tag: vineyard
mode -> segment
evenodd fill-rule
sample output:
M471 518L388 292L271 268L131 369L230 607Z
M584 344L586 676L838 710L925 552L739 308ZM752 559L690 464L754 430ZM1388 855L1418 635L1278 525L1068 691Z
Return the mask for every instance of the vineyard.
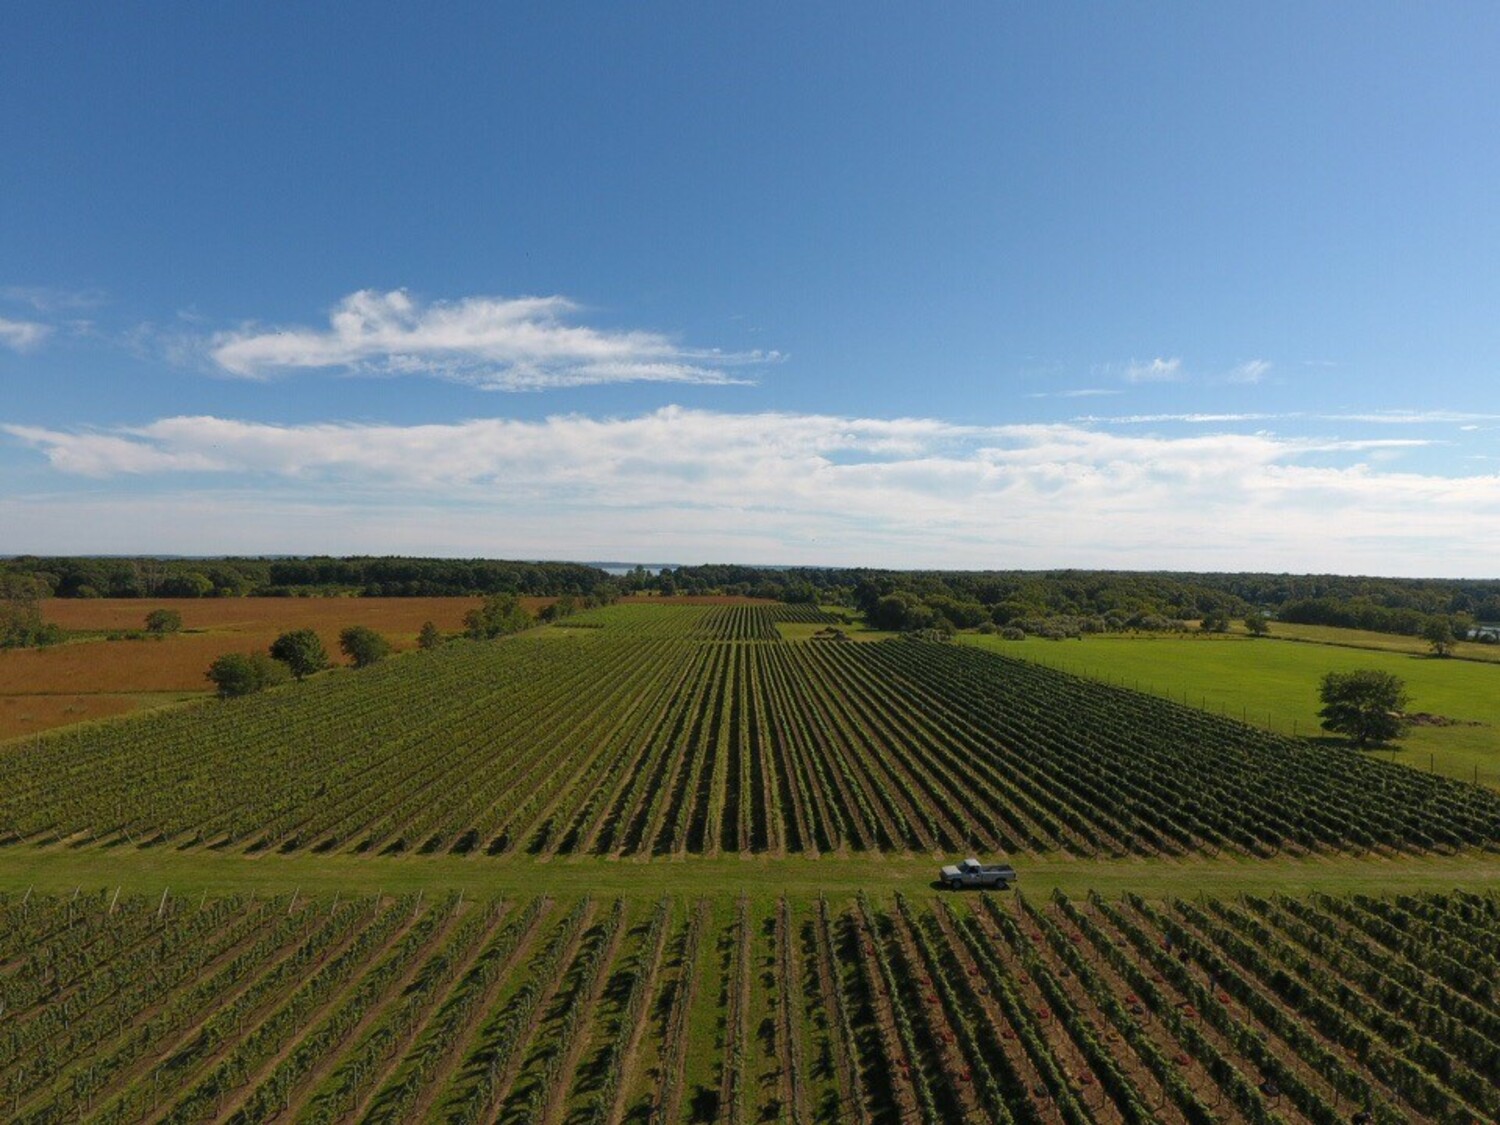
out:
M0 898L0 1097L10 1121L95 1121L634 1122L1343 1122L1363 1111L1374 1122L1494 1120L1500 1113L1500 899L1460 893L1387 899L1327 897L1147 902L921 894L883 899L530 899L478 901L447 897L144 899L105 894Z
M0 838L12 844L397 854L649 856L873 852L1058 851L1076 855L1303 854L1334 849L1392 853L1494 845L1500 837L1500 795L1342 750L1309 746L1184 706L965 647L909 640L854 644L827 639L783 641L779 623L820 621L814 607L615 605L495 643L458 642L356 672L344 670L243 700L213 701L10 743L0 751Z

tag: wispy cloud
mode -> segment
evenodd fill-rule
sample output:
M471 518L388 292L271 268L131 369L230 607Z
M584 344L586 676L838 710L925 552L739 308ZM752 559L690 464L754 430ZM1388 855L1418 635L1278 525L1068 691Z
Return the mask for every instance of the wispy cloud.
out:
M295 370L330 369L368 373L435 376L487 389L514 391L637 381L704 384L747 383L732 371L781 359L779 352L739 352L686 348L661 333L641 330L614 331L572 323L579 309L562 296L509 298L480 296L424 303L402 290L383 293L363 289L344 298L331 313L328 329L299 327L271 330L252 327L215 336L210 343L210 357L225 373L258 380Z
M53 331L50 326L39 322L13 320L0 318L0 344L13 350L21 352L30 350L40 345Z
M1167 358L1157 357L1149 361L1132 360L1125 368L1124 379L1131 383L1170 382L1184 378L1180 357Z
M1253 384L1261 382L1269 372L1272 366L1270 362L1263 359L1251 359L1235 366L1225 376L1225 381L1234 384Z
M1178 423L1189 424L1232 424L1271 421L1310 421L1359 423L1385 425L1461 424L1459 429L1476 429L1478 423L1500 421L1500 414L1437 410L1391 410L1393 411L1330 413L1293 412L1199 412L1077 416L1073 421L1086 424L1124 425Z
M1422 443L1413 439L1292 438L1263 433L1134 434L1074 424L962 426L931 419L886 419L774 413L738 414L668 408L625 419L564 415L533 421L497 418L418 426L336 423L285 426L210 417L168 417L142 427L68 430L7 425L10 438L41 453L59 474L91 481L79 495L0 499L0 518L15 549L253 551L417 550L443 553L505 549L536 556L614 557L643 549L697 559L929 566L1119 566L1431 573L1488 573L1500 548L1500 476L1446 476L1408 471L1381 459ZM173 538L184 510L195 513L178 541Z
M1203 424L1233 424L1306 417L1299 414L1247 412L1216 413L1212 412L1191 412L1187 413L1167 413L1116 415L1112 416L1094 415L1079 416L1073 420L1079 423L1120 425L1176 423Z
M1039 399L1050 398L1073 399L1119 395L1124 392L1116 388L1080 388L1067 390L1044 392L1031 392L1026 397Z
M1369 412L1349 412L1322 416L1334 420L1377 424L1400 425L1476 423L1500 420L1500 414L1441 410L1392 410Z
M107 299L103 291L91 289L80 290L43 286L26 286L14 285L0 288L0 299L13 303L27 305L38 313L72 312L96 308L104 304Z

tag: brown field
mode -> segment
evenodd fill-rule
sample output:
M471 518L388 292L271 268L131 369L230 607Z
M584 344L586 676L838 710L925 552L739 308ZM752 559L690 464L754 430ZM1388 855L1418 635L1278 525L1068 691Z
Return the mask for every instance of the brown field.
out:
M443 631L458 631L465 613L481 604L482 598L444 597L422 598L329 598L90 599L53 599L45 603L45 618L69 630L125 630L142 628L145 616L154 608L173 608L182 615L185 630L243 631L257 629L274 635L286 629L308 627L332 630L335 643L337 631L352 624L364 624L397 640L406 633L412 642L424 622L431 619ZM554 600L550 598L526 598L521 600L532 613Z
M0 695L0 739L20 736L53 727L109 717L130 712L144 703L141 698L128 695L6 695ZM148 706L157 697L146 697L144 701ZM161 700L168 703L177 696L170 696Z
M210 690L204 675L209 664L224 652L265 650L280 632L309 627L317 630L332 658L339 661L338 636L343 628L360 623L384 634L398 651L414 648L421 625L429 619L447 634L460 630L464 614L481 604L481 598L235 598L231 599L53 599L45 605L46 618L70 631L140 630L148 611L168 607L182 613L184 632L164 639L119 640L85 639L48 648L0 652L0 739L176 700L184 693ZM554 599L530 598L522 600L533 613Z

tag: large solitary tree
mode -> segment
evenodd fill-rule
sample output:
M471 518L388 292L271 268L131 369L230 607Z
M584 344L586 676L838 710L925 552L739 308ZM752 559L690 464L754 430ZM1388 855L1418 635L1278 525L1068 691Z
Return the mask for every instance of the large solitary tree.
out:
M1457 637L1451 621L1445 617L1433 616L1423 627L1422 636L1428 643L1433 654L1438 657L1446 657L1450 656Z
M308 675L328 667L330 663L325 649L316 631L308 628L285 633L278 637L270 647L270 655L287 666L296 679L301 680Z
M1404 712L1408 699L1404 682L1395 674L1374 669L1362 669L1344 673L1330 672L1323 677L1320 688L1320 699L1323 705L1319 712L1322 728L1347 736L1358 746L1389 741L1399 736L1406 727Z

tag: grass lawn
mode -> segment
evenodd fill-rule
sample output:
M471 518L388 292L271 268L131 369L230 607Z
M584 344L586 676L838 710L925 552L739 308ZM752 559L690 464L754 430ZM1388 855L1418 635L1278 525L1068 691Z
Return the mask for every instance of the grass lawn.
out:
M939 858L904 855L797 858L689 858L681 860L617 861L586 857L541 862L527 858L318 856L309 854L248 856L197 851L12 846L0 849L0 892L95 890L120 886L130 893L214 894L254 890L271 895L299 890L313 894L465 890L470 895L580 894L656 898L664 894L730 900L742 893L753 898L842 896L859 892L920 894L934 888ZM1111 895L1131 891L1149 896L1320 891L1372 893L1445 889L1500 890L1500 853L1470 853L1389 858L1347 855L1263 860L1221 856L1214 858L1095 860L1053 856L1015 858L1024 891L1041 898L1057 887L1074 896L1092 889Z
M1076 641L1009 640L966 633L961 642L1170 698L1287 734L1322 737L1317 716L1319 683L1324 672L1376 667L1404 678L1410 695L1410 709L1459 720L1466 725L1414 727L1394 750L1371 751L1407 765L1500 788L1500 667L1480 662L1432 658L1423 652L1381 651L1341 645L1230 635L1206 636L1099 636Z

